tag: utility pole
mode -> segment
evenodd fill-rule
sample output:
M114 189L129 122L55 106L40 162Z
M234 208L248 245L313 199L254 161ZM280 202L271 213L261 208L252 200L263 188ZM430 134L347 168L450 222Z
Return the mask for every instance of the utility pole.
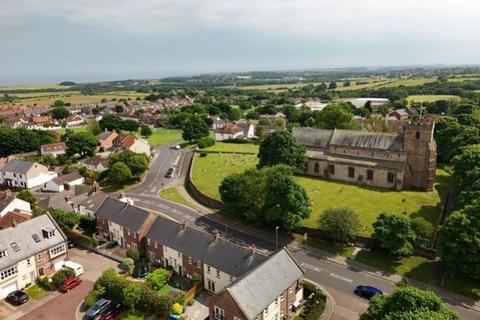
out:
M276 226L275 229L275 249L277 252L278 248L278 234L279 226Z

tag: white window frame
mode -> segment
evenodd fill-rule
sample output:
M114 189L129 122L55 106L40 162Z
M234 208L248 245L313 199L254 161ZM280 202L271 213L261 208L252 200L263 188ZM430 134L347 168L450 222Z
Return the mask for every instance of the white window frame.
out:
M214 306L214 319L217 320L224 320L225 318L225 313L224 309L217 307L219 306Z
M0 250L0 259L6 258L8 257L8 253L7 249L2 249L4 250Z
M63 244L57 245L58 246L52 248L49 250L50 256L50 258L54 258L63 254L66 252L66 248L65 243L61 243Z
M18 269L16 265L6 269L2 270L0 273L0 281L2 281L10 278L18 274Z

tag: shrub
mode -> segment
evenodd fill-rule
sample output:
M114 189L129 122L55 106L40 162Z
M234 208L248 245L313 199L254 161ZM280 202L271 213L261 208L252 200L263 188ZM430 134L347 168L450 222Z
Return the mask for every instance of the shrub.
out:
M135 263L139 260L140 256L140 254L138 250L132 248L127 250L126 255L127 257L132 259Z
M60 288L66 278L71 278L75 277L75 272L68 268L66 268L61 270L54 274L51 280L51 286L53 290Z
M179 315L183 313L183 309L182 305L178 303L174 303L172 306L172 312L175 314Z
M178 303L183 306L185 305L185 297L183 293L182 293L178 295L176 301Z
M244 144L251 143L247 140L238 138L235 138L231 139L224 140L221 142L227 143L240 144Z
M68 239L72 241L75 244L82 246L90 247L94 247L98 246L98 241L89 236L85 235L73 230L65 230L65 234L67 235Z
M312 284L305 282L304 285L305 295L309 297L313 294L312 298L307 301L299 317L305 320L318 320L325 308L326 300L326 296L322 291Z
M200 157L206 157L207 155L207 153L205 152L200 152Z
M45 290L49 291L52 290L50 279L48 276L38 276L36 280L37 285L44 289Z
M105 291L104 288L100 287L100 288L92 290L91 290L85 298L82 305L82 308L85 310L91 307L95 304L97 300L101 298Z
M124 258L122 262L122 266L130 275L133 272L134 268L134 260L130 258Z
M154 289L158 291L159 290L167 283L170 277L171 273L165 269L159 268L147 275L146 280L149 285Z
M198 143L199 148L202 149L212 146L215 144L215 140L213 138L209 137L205 137L201 139L200 139Z
M79 227L89 234L91 234L95 233L97 224L96 223L96 219L88 216L80 215Z

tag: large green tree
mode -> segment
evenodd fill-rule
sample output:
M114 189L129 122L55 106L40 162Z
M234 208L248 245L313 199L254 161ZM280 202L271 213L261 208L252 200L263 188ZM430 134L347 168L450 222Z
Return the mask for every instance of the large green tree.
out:
M360 230L361 225L359 216L356 212L349 208L331 208L324 210L321 215L319 220L321 227L333 241L346 243L352 240L355 235L357 235Z
M120 131L122 128L122 123L123 121L120 116L113 114L107 114L99 121L99 125L102 130L108 129L106 130L113 131L113 130Z
M355 129L357 126L355 122L353 122L353 114L347 110L345 106L334 104L326 106L321 112L315 114L315 125L320 128L325 129Z
M69 110L64 107L65 106L61 106L59 107L55 107L51 112L53 118L59 120L67 118L70 114Z
M66 138L67 154L71 156L78 154L82 157L87 155L92 157L95 151L95 150L99 143L98 139L94 135L89 132L78 132L69 134Z
M126 286L122 291L123 295L123 301L134 313L135 311L135 306L141 299L142 290L141 289L138 285L139 284L131 283Z
M260 146L258 156L259 160L258 167L260 168L282 164L290 166L294 168L299 172L303 172L305 168L307 159L305 154L306 150L304 146L298 143L298 142L292 134L287 131L276 131L264 138Z
M360 320L448 320L460 320L461 318L447 308L436 294L430 291L426 291L410 286L400 286L391 295L375 296L370 302L367 311L360 316Z
M480 279L480 200L477 199L470 205L465 206L462 210L455 211L449 216L441 230L440 239L440 243L442 255L442 259L448 267L466 274L476 279Z
M151 127L145 124L141 126L140 130L140 134L144 137L150 137L153 133L153 131Z
M121 162L116 162L109 168L108 173L108 177L110 182L120 184L129 182L132 178L132 174L130 169L125 163Z
M186 120L183 125L182 138L187 141L199 141L200 139L209 135L209 128L206 122L198 115L194 115Z
M407 218L389 214L381 213L373 224L374 229L374 233L372 234L372 238L378 247L389 252L390 254L402 256L407 256L413 253L413 246L416 236L414 232L411 228L409 220Z
M452 117L440 117L435 124L435 128L434 137L437 144L438 161L444 163L447 161L449 152L452 147L452 140L461 130L460 125L457 119Z
M469 145L460 150L462 151L450 161L454 168L454 172L463 189L470 187L476 180L480 179L480 144L476 144L472 145Z

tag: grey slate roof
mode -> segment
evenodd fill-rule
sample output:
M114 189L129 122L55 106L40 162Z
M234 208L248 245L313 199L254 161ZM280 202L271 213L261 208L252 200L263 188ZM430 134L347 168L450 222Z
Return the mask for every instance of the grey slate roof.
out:
M102 191L98 191L88 196L88 198L81 202L79 205L83 206L87 209L89 210L96 211L105 200L108 196L108 194Z
M0 271L15 264L20 261L60 244L66 241L67 239L55 222L51 216L48 213L18 224L16 227L11 227L6 229L0 230L0 250L7 249L7 259L0 259ZM42 232L42 228L51 229L55 229L56 231L54 236L50 238L44 238ZM11 245L14 241L20 249L17 253L14 251ZM32 237L33 234L37 234L40 239L38 243Z
M289 287L302 277L304 272L287 250L284 248L270 257L268 260L247 274L230 285L226 289L249 320L254 319Z
M362 148L368 148L395 151L403 151L404 145L403 136L398 134L386 133L380 133L351 130L342 130L338 129L330 130L311 128L293 128L292 133L297 138L298 142L304 145L308 148L322 149L331 145L351 147Z
M36 164L33 162L25 161L21 160L11 160L3 167L2 171L7 172L12 172L21 174L25 174Z
M109 137L112 132L108 131L105 131L101 133L96 137L100 140L103 140Z
M52 181L58 184L68 183L78 179L82 178L82 176L80 173L76 172L73 172L71 173L59 176L56 178Z
M140 208L113 198L107 197L105 200L95 213L96 217L105 219L113 222L129 229L133 231L139 231L139 230L145 222L152 214L146 210Z
M161 217L158 217L146 237L151 240L155 241L168 247L181 252L186 255L192 258L203 262L230 275L240 277L253 268L265 261L267 257L257 253L253 253L248 249L232 243L224 239L219 238L215 240L214 236L204 232Z

